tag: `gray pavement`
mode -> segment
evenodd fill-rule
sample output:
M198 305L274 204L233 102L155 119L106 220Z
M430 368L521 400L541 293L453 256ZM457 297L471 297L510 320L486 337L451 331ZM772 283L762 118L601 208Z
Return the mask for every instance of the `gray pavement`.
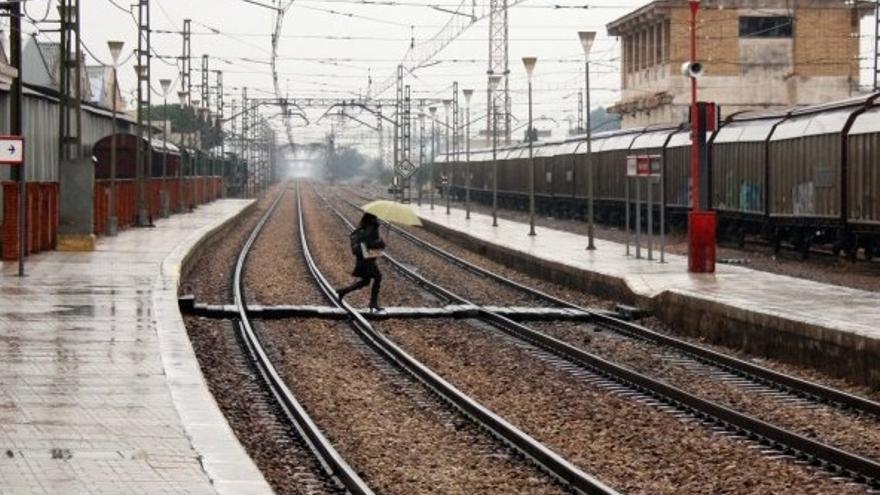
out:
M223 200L197 208L196 212L159 221L155 229L131 229L114 238L102 238L95 253L48 252L28 258L26 279L15 277L16 266L9 262L0 267L0 493L70 494L177 493L270 493L268 486L231 431L205 385L177 307L176 296L181 262L200 238L240 212L251 201Z

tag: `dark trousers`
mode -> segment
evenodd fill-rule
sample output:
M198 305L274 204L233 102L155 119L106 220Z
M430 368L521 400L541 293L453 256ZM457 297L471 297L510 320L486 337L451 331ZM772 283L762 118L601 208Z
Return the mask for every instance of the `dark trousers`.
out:
M370 301L370 307L379 307L378 301L381 284L382 276L381 274L377 274L373 277L369 277L363 278L351 285L340 290L340 294L344 296L346 294L363 288L367 286L372 282Z

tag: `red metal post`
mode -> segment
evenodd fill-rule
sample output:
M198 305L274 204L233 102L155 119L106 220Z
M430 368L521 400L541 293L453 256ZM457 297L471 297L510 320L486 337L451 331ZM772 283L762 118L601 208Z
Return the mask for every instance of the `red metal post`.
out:
M688 216L688 231L689 243L688 270L693 273L711 273L715 272L716 236L716 219L713 211L704 211L701 203L700 184L700 158L701 138L701 131L700 113L697 98L697 78L691 74L691 126L692 138L691 161L691 185L692 209ZM697 28L696 19L700 4L699 0L689 0L691 15L690 25L691 29L691 63L696 63L697 59L696 40L696 32Z
M691 161L691 192L694 212L701 211L699 188L699 145L698 140L699 116L697 102L697 77L691 77L691 128L692 138ZM699 1L689 1L691 13L690 30L690 62L696 62L696 18L699 7Z

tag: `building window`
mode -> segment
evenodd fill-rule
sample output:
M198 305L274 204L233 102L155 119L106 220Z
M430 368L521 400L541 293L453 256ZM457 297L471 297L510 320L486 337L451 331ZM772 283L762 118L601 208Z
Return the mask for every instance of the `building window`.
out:
M785 16L771 16L767 17L749 16L739 17L739 36L751 38L787 38L792 37L793 27L793 18Z

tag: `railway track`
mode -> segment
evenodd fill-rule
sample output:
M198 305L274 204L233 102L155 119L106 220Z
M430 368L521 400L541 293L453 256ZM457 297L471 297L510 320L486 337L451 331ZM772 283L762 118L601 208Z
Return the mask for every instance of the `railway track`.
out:
M280 408L317 458L326 472L342 487L353 495L372 495L373 491L347 463L321 431L288 387L271 361L262 341L254 330L248 311L244 293L245 287L243 273L249 255L258 237L284 195L283 192L267 211L257 224L243 246L235 264L233 279L233 299L239 314L238 328L241 339L247 350L253 365L258 372Z
M418 361L373 327L361 314L347 302L340 302L335 296L335 289L322 272L312 255L307 238L302 206L299 210L299 236L308 269L329 301L348 312L351 325L374 351L388 361L434 392L441 399L486 431L534 463L551 476L576 493L608 495L618 493L600 481L577 467L459 390L436 373Z
M623 386L656 399L700 419L709 419L717 426L764 444L772 445L777 452L792 454L804 460L821 465L834 474L848 476L859 482L877 486L880 467L876 461L784 429L742 413L718 403L700 397L617 364L566 342L482 309L481 319L517 338L535 345L567 361L595 372ZM737 375L745 380L813 401L831 404L874 416L880 411L876 403L860 397L773 371L612 317L592 312L597 324L624 337L650 342L673 349L688 358ZM555 306L588 310L492 273L420 239L405 230L392 227L400 235L425 250L478 276L491 279L508 288L514 288ZM393 258L388 258L396 269L436 295L459 304L469 304L468 300L427 279ZM348 218L327 203L341 220L348 223Z

